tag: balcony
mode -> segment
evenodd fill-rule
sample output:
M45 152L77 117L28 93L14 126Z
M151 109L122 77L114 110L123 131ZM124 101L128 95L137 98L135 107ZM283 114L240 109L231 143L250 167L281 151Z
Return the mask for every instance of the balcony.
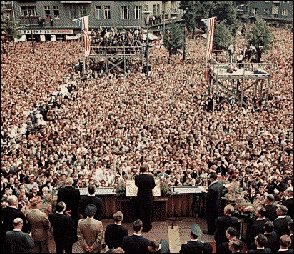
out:
M62 4L90 4L93 2L91 1L61 1Z
M4 10L12 10L12 4L2 3L1 4L1 9Z

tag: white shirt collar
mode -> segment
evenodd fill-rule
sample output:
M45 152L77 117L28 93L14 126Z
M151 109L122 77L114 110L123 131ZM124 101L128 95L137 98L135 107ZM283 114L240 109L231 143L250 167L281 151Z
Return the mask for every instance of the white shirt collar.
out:
M280 249L278 250L279 252L288 251L288 247L287 249Z
M13 231L21 231L21 229L13 229Z
M16 206L7 206L13 208L18 209Z
M141 236L141 234L133 233L133 235L140 236Z
M278 218L285 218L287 216L285 215L281 216L278 216Z

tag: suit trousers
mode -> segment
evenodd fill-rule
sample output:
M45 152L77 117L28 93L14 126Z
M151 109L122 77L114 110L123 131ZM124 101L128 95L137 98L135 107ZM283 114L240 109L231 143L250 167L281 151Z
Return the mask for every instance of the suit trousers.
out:
M217 218L218 218L218 212L217 210L215 211L206 211L207 213L206 217L207 221L207 229L209 234L214 234L215 230L216 232L216 227L215 223Z
M35 245L33 249L32 248L32 253L49 253L48 245L48 241L47 239L43 241L34 241Z
M152 209L153 203L147 203L149 204L139 202L138 204L137 202L138 208L137 215L137 219L141 219L143 223L143 229L144 231L148 231L150 230L152 226L151 223L151 219Z

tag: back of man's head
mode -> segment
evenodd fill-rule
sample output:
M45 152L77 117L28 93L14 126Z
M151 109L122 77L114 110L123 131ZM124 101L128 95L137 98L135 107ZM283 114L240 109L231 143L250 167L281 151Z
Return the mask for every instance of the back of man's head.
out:
M148 165L146 164L142 164L140 167L140 172L143 173L148 171Z
M291 239L289 235L282 235L280 238L280 246L284 248L288 248L289 247L291 243Z
M133 229L135 232L139 232L142 228L143 227L143 223L142 220L138 219L137 220L133 222Z
M113 218L115 222L118 222L123 220L123 213L121 211L117 211L117 212L113 214Z
M258 245L260 246L258 247L265 247L268 241L266 236L263 234L259 234L255 237L255 241L256 240Z
M264 226L265 231L269 233L273 231L274 229L274 223L271 221L267 221Z
M58 212L62 212L65 206L65 203L62 201L61 201L57 203L56 207L56 211Z
M226 214L230 214L231 216L234 212L234 207L230 204L228 205L226 205L224 209L225 213Z
M20 218L15 218L13 221L13 226L15 227L21 224L23 224L23 220Z
M91 195L95 194L96 188L96 186L94 185L89 185L88 188L88 193Z
M16 206L18 202L18 200L17 196L13 195L12 195L8 197L7 200L8 206Z
M228 227L227 230L227 232L230 236L235 237L233 236L238 236L239 234L238 230L236 228L232 227Z
M214 172L213 171L210 175L210 179L214 180L213 181L217 180L217 174Z
M69 177L65 180L65 185L70 186L72 186L74 181L73 182L73 178Z

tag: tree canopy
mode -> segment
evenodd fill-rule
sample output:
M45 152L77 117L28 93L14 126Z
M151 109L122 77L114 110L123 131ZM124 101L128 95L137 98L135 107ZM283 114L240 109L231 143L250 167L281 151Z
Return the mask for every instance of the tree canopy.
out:
M165 33L163 37L163 41L164 45L167 49L168 50L170 55L176 54L180 49L183 49L185 41L184 38L184 29L182 25L173 22L167 25Z

